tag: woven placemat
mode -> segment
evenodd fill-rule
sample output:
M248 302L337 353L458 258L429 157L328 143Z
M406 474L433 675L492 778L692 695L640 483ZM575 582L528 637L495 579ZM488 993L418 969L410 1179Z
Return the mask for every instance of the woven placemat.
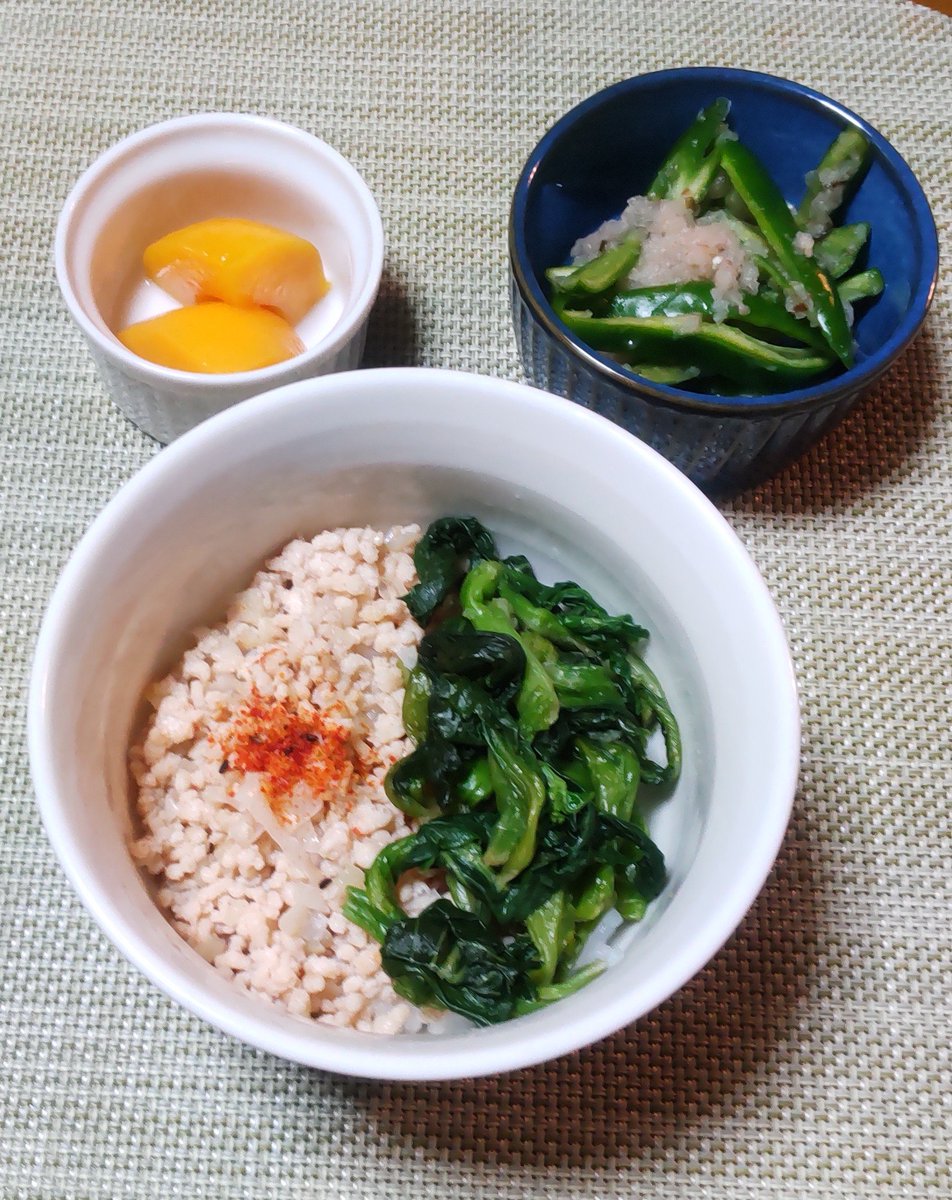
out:
M539 4L504 0L220 3L213 0L6 0L1 6L0 490L2 687L0 694L0 882L5 902L0 932L0 1196L17 1200L154 1198L455 1197L888 1197L936 1200L949 1194L950 993L949 691L950 665L950 290L940 290L926 331L880 388L806 459L724 510L758 562L783 613L795 654L804 712L803 770L793 823L770 882L733 939L698 978L636 1026L570 1058L495 1080L428 1086L365 1084L305 1070L241 1047L178 1009L127 965L87 918L53 860L33 804L23 733L30 653L46 599L68 552L109 495L157 450L111 406L54 288L50 238L59 206L78 172L118 137L161 118L196 110L241 110L269 114L317 132L357 164L381 203L388 240L386 278L369 337L366 363L448 366L520 379L506 301L506 222L509 194L524 158L549 123L580 99L612 80L663 66L714 63L774 71L826 91L872 120L913 164L934 205L949 271L952 21L906 0Z

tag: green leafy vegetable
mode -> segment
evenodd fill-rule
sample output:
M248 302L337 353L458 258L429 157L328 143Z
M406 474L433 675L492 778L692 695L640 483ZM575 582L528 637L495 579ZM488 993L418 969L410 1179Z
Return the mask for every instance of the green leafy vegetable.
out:
M585 881L574 907L575 916L578 922L586 925L597 920L601 915L611 907L615 899L615 882L614 867L603 865L593 869L590 877Z
M440 604L465 573L468 564L473 565L481 559L495 557L495 545L491 536L475 518L446 517L438 519L431 524L417 545L413 556L419 581L403 599L414 618L422 624L427 622Z
M599 919L611 907L636 920L665 884L664 861L636 808L641 782L671 782L680 768L680 736L661 687L640 656L648 632L626 615L612 616L576 583L542 584L523 557L499 559L491 536L473 518L449 519L431 525L421 543L421 584L411 592L423 620L441 614L420 642L417 665L407 674L403 719L416 748L388 771L385 789L396 806L421 823L417 831L383 848L365 875L364 888L350 888L344 912L382 944L382 960L399 993L417 1004L443 1006L484 1025L530 1011L575 990L597 974L597 964L575 969L576 957ZM448 895L414 918L403 912L398 900L399 880L407 871L440 872ZM662 765L647 757L648 740L656 730L663 734L667 754Z
M521 753L514 741L502 730L488 729L490 774L499 815L484 857L488 865L502 868L498 880L504 884L516 876L531 862L534 853L536 831L546 796L544 780L538 765L530 753Z
M527 931L538 953L540 964L531 974L531 980L536 986L550 984L553 980L566 944L573 936L576 914L565 893L560 891L555 893L528 916L525 923Z
M490 631L512 638L521 645L524 655L524 672L516 704L520 726L524 732L531 733L546 728L551 724L558 712L558 702L553 684L543 668L532 642L520 634L514 622L510 607L500 598L491 598L505 569L503 563L496 561L484 561L475 566L467 575L460 590L460 604L464 616L477 629L485 632Z
M465 1016L480 1026L502 1021L512 1016L519 1002L534 997L529 977L538 960L530 938L523 936L506 943L492 935L478 918L441 899L426 909L420 916L404 920L391 928L384 939L381 955L383 966L393 980L396 991L415 1004L436 1004Z
M407 678L402 709L403 722L406 733L414 741L419 742L425 737L428 723L428 710L430 689L428 676L422 668L417 667L410 672Z

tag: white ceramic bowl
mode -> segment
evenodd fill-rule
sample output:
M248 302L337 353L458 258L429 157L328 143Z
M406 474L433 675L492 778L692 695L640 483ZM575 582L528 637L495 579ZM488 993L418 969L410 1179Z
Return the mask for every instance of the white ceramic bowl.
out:
M168 994L213 1025L256 1046L295 1061L344 1073L393 1079L466 1077L517 1068L574 1050L634 1021L674 992L709 960L740 921L771 867L788 819L799 763L799 717L790 658L778 614L753 563L716 509L671 464L618 427L570 402L510 382L432 369L361 371L300 383L247 402L212 419L157 456L110 501L77 547L52 597L36 651L29 710L30 754L37 796L51 842L82 900L119 949ZM667 857L671 880L644 920L617 939L621 959L583 992L519 1021L462 1034L386 1037L331 1028L290 1015L235 989L176 935L156 908L125 847L130 823L126 756L144 687L174 664L193 626L221 618L230 596L245 585L266 556L292 537L343 524L422 521L448 513L476 513L499 537L503 551L523 550L544 577L576 578L612 609L631 612L652 631L648 653L682 725L686 761L680 782L651 815L651 829Z
M136 425L166 443L210 416L239 401L290 382L357 367L364 348L367 321L381 281L384 233L375 200L358 173L338 152L311 134L274 120L244 114L212 113L173 119L149 127L124 139L97 159L79 179L68 196L58 222L55 243L56 275L69 311L85 337L95 362L115 403ZM289 360L259 370L221 375L204 375L165 368L134 355L115 336L117 329L175 305L143 278L142 255L146 246L166 233L196 221L223 216L243 217L273 224L311 241L320 251L331 289L296 328L306 350Z

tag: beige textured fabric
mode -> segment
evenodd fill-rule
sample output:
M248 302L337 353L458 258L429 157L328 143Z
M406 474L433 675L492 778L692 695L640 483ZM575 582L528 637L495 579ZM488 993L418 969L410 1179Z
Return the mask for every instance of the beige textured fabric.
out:
M375 0L365 3L190 0L5 0L0 6L0 223L3 245L0 273L0 536L2 540L0 744L0 1039L0 1194L5 1200L157 1198L452 1197L864 1198L931 1199L949 1195L950 970L950 481L952 341L949 318L952 21L907 1L683 0L679 3ZM876 394L808 458L725 511L760 565L788 623L804 707L803 774L793 822L773 876L733 940L687 988L635 1027L573 1057L501 1079L436 1086L394 1086L338 1080L251 1052L180 1011L128 967L81 909L53 860L34 809L23 734L29 655L47 595L68 552L107 497L157 450L113 409L61 304L51 272L51 233L62 198L80 170L113 141L146 123L188 111L234 109L271 114L319 133L358 165L381 203L388 240L386 279L370 332L367 363L448 366L519 378L506 301L505 226L510 192L525 155L555 117L601 85L644 70L700 62L762 68L818 86L870 118L914 165L936 208L947 272L926 332Z

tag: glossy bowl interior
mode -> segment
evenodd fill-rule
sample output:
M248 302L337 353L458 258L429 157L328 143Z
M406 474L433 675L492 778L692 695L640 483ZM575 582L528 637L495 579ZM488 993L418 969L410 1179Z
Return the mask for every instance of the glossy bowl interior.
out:
M934 290L938 261L937 234L927 200L911 169L883 136L855 114L829 98L792 81L741 70L699 67L669 70L627 79L581 102L554 125L531 153L516 187L510 216L510 255L515 291L540 335L568 356L576 370L624 398L609 414L640 434L651 428L650 417L638 415L648 407L712 420L756 419L800 411L835 409L834 419L844 413L837 401L854 398L882 374L921 327ZM762 161L789 200L800 200L806 172L813 169L836 134L849 124L862 129L872 144L872 161L866 176L837 218L838 222L868 221L872 233L862 261L880 268L886 285L880 297L856 305L856 366L813 385L765 397L722 398L652 383L579 342L556 317L548 301L545 269L568 261L574 241L623 209L629 197L644 192L673 143L702 108L721 95L731 100L729 124ZM523 356L530 379L539 384L552 383L524 343ZM658 449L678 462L678 437ZM574 394L570 377L556 391ZM697 438L699 425L690 425L690 437ZM811 440L823 430L809 429ZM626 414L624 396L633 406Z
M398 1079L463 1077L512 1069L576 1049L633 1021L671 994L704 964L733 930L766 878L788 818L799 756L798 709L788 649L776 610L751 560L717 510L666 461L610 423L567 402L517 384L441 370L360 371L299 383L244 403L208 421L155 458L113 499L83 538L55 589L37 647L30 697L30 756L37 797L49 837L72 883L96 920L124 954L172 997L220 1029L293 1061L350 1074ZM140 720L142 689L174 664L196 624L216 621L266 557L291 538L339 525L427 520L448 513L474 513L496 532L505 552L524 551L546 579L577 578L611 609L631 611L653 631L647 658L659 675L683 727L685 772L671 794L651 804L651 830L667 856L671 881L644 921L616 938L620 958L600 980L554 1007L495 1028L438 1036L385 1037L332 1028L299 1018L239 991L182 941L162 916L125 848L131 827L127 751Z

